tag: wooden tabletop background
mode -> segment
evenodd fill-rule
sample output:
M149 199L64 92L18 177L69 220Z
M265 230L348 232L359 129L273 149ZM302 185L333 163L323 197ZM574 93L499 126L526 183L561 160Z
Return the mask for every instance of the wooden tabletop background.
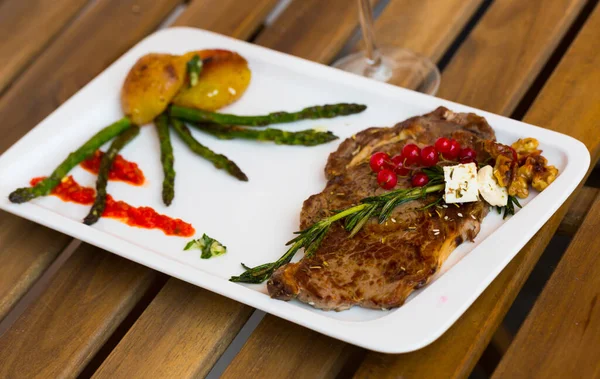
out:
M95 377L99 378L168 377L204 377L210 373L224 377L377 378L466 378L479 362L485 373L496 378L541 377L600 377L600 260L596 259L600 248L600 200L597 189L582 185L522 250L466 312L441 338L419 351L395 356L369 352L269 315L252 328L261 315L252 308L172 278L8 213L0 212L0 321L0 378ZM159 28L182 25L203 28L329 65L335 58L360 47L355 0L52 0L0 0L0 153L5 150L136 43ZM571 135L586 144L595 165L600 144L600 8L594 0L372 0L376 7L376 33L380 43L404 46L434 59L443 73L438 96ZM511 335L501 325L504 317L556 231L573 239L516 337ZM492 349L501 355L495 360L479 359Z

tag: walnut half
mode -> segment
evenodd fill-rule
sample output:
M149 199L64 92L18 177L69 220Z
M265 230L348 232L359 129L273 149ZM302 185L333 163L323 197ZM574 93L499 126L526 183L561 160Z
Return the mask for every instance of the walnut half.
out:
M514 150L520 155L530 154L535 152L538 150L539 142L534 138L528 137L530 138L526 138L520 139L515 142L511 145Z
M548 187L556 178L558 174L558 169L554 166L547 164L547 160L542 156L535 157L528 157L526 161L526 165L531 164L533 173L532 182L532 187L538 191L542 191Z
M519 167L517 176L509 188L509 195L525 198L528 194L527 183L531 183L533 188L539 191L543 191L551 183L555 180L558 174L558 169L555 167L547 164L547 159L540 155L527 156L524 164Z

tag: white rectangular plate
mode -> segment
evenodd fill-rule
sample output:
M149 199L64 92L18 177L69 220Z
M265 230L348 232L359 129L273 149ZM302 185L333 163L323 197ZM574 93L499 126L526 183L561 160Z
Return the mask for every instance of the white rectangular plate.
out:
M190 28L172 28L155 33L138 44L31 131L0 158L0 202L1 208L165 273L341 340L380 352L399 353L418 349L432 342L448 329L566 199L583 177L589 165L589 155L583 143L567 136L482 111L360 77L318 64L209 32ZM474 243L464 243L451 256L431 284L413 294L404 306L390 311L354 309L338 313L320 311L296 301L286 302L270 299L264 285L240 285L228 281L229 276L242 273L241 261L250 266L275 260L286 250L285 244L297 229L302 202L310 195L321 191L325 184L323 169L329 153L336 149L340 141L369 126L390 126L409 117L429 112L441 105L456 111L472 111L487 118L501 142L510 143L523 136L537 137L545 155L560 171L560 176L547 190L524 201L525 207L505 222L495 212L487 216ZM248 60L252 71L252 83L241 100L222 111L240 114L260 114L281 110L297 110L310 105L343 102L367 103L369 109L361 114L328 120L304 121L284 126L291 131L324 126L342 138L338 141L316 147L280 146L249 141L221 141L194 131L197 138L210 147L236 161L251 180L247 183L239 182L193 154L174 136L175 167L177 172L175 201L170 207L163 207L161 199L162 172L159 157L159 147L154 127L143 127L141 134L121 152L128 159L138 163L146 175L147 184L141 188L111 181L107 189L115 198L136 205L149 205L159 212L191 222L199 235L206 233L228 246L228 254L209 260L200 260L198 251L181 251L188 239L166 236L161 231L132 228L112 219L102 219L91 228L80 223L89 208L77 204L65 203L52 196L17 205L9 203L7 196L15 188L25 186L32 177L49 174L64 157L104 126L122 117L120 106L120 87L128 71L139 57L149 52L181 53L202 48L221 48L237 51ZM94 187L95 177L77 167L72 173L81 184Z

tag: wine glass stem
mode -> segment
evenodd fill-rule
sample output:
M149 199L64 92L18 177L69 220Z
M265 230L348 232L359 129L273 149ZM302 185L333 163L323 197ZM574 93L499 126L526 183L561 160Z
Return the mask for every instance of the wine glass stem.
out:
M365 46L367 61L374 69L381 65L381 56L379 51L376 46L375 37L373 17L372 7L369 0L358 0L359 10L359 18Z

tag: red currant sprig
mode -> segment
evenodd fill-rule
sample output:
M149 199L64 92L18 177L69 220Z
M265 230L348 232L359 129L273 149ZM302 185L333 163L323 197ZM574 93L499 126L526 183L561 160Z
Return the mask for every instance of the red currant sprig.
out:
M379 152L374 153L370 159L370 167L377 175L378 184L385 189L393 189L397 184L398 180L397 176L407 176L411 173L411 168L416 169L423 167L431 167L436 165L440 158L451 161L457 161L461 163L469 163L476 162L476 151L471 148L461 148L460 143L453 139L442 137L437 139L433 146L426 146L421 149L415 144L408 144L403 147L401 154L391 157L387 153ZM411 182L414 187L421 187L427 185L431 179L423 171L416 171L411 178Z

